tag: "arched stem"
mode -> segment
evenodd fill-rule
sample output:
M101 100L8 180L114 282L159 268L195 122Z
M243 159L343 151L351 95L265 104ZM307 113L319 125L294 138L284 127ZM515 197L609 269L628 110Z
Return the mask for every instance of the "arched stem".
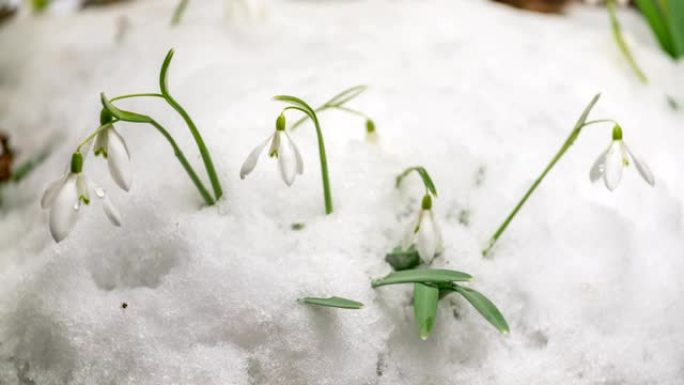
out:
M315 112L309 105L299 98L287 95L279 95L274 97L275 100L281 101L291 104L283 110L291 109L298 110L306 114L313 122L315 127L317 136L322 179L324 200L326 214L329 214L333 212L333 205L331 189L329 179L329 175L325 145L321 127Z

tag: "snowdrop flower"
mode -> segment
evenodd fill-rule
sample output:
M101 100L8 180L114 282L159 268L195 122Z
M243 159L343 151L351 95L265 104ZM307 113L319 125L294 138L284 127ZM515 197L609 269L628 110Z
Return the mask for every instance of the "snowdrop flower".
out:
M292 185L297 174L303 174L303 163L301 155L298 149L285 130L286 123L284 115L281 114L276 121L276 131L267 139L253 149L241 167L240 174L241 179L244 179L256 166L259 156L268 143L270 142L268 153L270 157L278 158L279 168L282 179L288 186Z
M590 181L595 182L602 178L607 188L612 191L617 187L621 179L623 168L629 165L630 158L634 163L637 170L646 182L652 186L655 184L654 178L648 166L637 158L629 149L622 139L622 131L620 125L615 125L613 131L613 139L607 150L602 153L595 162L590 171Z
M101 155L107 159L109 171L116 184L124 190L128 191L131 184L131 178L130 156L126 145L123 139L115 129L113 125L109 124L97 134L94 146L94 153L96 156Z
M432 199L429 193L423 197L421 209L416 222L408 231L402 242L402 249L407 250L413 245L415 246L421 259L426 263L430 263L436 254L440 253L443 249L442 234L432 211Z
M81 152L75 152L72 157L70 171L61 178L51 184L46 190L41 201L42 209L49 209L49 231L56 242L63 240L70 232L76 223L81 206L90 204L90 191L93 190L95 194L102 202L104 211L110 222L116 226L121 226L120 214L106 195L104 190L88 180L82 172L83 156Z

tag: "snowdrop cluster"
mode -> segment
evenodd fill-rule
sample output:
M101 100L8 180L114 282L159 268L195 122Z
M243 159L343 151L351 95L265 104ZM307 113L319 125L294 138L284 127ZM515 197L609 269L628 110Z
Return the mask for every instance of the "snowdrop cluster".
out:
M115 127L115 123L121 121L150 125L166 139L174 150L176 156L207 205L212 205L222 197L222 189L210 155L198 130L189 115L169 93L166 74L173 55L172 49L164 61L160 74L160 93L130 94L109 99L101 93L102 108L99 127L83 140L72 155L68 170L64 175L48 187L41 201L42 208L49 210L49 230L55 241L59 242L66 238L76 224L81 208L90 204L93 195L100 200L107 218L116 226L121 226L121 216L102 188L87 178L84 172L84 163L92 145L94 155L106 158L110 176L117 186L126 192L130 189L132 177L129 150L124 140ZM409 167L396 178L397 188L409 174L415 173L420 176L425 189L417 215L403 237L397 253L415 259L400 263L386 259L396 271L383 279L372 281L373 287L395 284L410 283L414 285L414 311L421 338L427 339L432 331L438 309L438 301L451 293L459 293L489 322L502 333L508 333L508 326L502 314L493 303L482 294L462 284L471 280L470 275L458 271L428 268L434 258L444 251L443 237L432 205L438 193L434 183L424 166ZM324 138L316 112L333 108L363 116L366 120L366 132L369 137L375 135L375 126L372 119L343 105L366 89L362 85L340 93L316 110L301 99L287 95L275 96L275 100L286 104L276 119L275 131L249 153L240 170L240 178L245 179L255 168L261 155L268 146L267 155L277 160L281 178L287 186L292 186L297 175L303 175L302 154L287 131L285 113L292 110L303 113L304 117L295 123L291 130L308 118L312 121L317 137L326 215L332 213L333 208ZM117 100L142 97L161 98L182 117L195 140L211 185L212 192L206 187L168 130L150 116L121 109L113 104ZM610 146L599 157L590 170L591 182L602 178L610 191L614 190L620 181L623 169L632 161L647 184L654 185L654 178L649 168L631 152L624 142L621 126L615 123ZM585 126L613 120L587 121L587 117L600 96L596 95L585 109L565 143L492 237L483 254L487 253L546 175L571 146ZM304 297L299 302L307 305L354 309L363 308L362 303L340 297Z

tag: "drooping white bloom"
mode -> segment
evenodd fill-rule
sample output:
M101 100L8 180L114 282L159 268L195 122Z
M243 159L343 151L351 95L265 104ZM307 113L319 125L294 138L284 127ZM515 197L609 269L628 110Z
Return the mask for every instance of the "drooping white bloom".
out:
M132 176L131 170L130 157L127 147L123 139L115 129L113 125L109 125L96 136L94 147L94 152L96 156L101 155L107 159L109 171L113 179L119 187L126 191L130 188Z
M303 174L303 161L300 153L297 147L284 129L284 119L282 124L277 124L277 129L268 139L256 146L248 156L242 166L240 172L241 179L244 179L256 166L260 155L264 148L270 143L268 153L270 157L274 157L278 159L280 174L283 180L288 186L292 185L297 174Z
M72 230L78 218L79 211L83 204L89 205L91 189L102 202L104 211L110 222L116 226L121 226L121 220L119 212L113 205L102 188L89 181L85 175L75 166L72 160L72 168L70 172L48 186L41 200L42 209L49 209L49 227L51 235L56 242L63 240Z
M590 171L590 181L595 182L602 178L607 188L611 191L616 189L622 177L623 168L629 165L631 159L639 173L646 182L652 186L655 184L654 177L648 166L632 153L622 139L622 132L620 127L616 125L613 132L613 139L610 145L598 158L593 165Z
M431 208L432 204L430 195L426 194L423 200L421 209L418 215L417 221L409 228L402 241L402 249L407 250L414 245L421 259L425 263L430 263L436 255L443 251L443 242L440 228L435 218Z

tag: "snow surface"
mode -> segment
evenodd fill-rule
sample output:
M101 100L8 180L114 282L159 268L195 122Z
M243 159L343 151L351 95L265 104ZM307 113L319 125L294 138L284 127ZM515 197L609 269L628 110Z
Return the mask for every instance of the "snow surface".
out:
M181 26L167 28L175 1L141 1L74 14L20 17L0 28L0 126L9 133L24 158L52 143L53 154L21 184L4 187L0 230L0 384L631 384L684 384L684 302L684 233L682 220L684 115L667 107L665 93L684 100L684 66L668 61L637 14L620 14L638 60L652 80L648 87L638 82L615 47L603 9L576 5L566 17L526 13L486 1L464 0L396 1L273 1L264 20L226 19L223 1L193 1ZM124 216L124 227L112 228L96 203L85 209L74 232L60 244L53 243L39 199L48 183L60 176L76 143L97 125L100 90L110 95L155 91L159 65L170 46L177 49L170 75L171 91L196 120L212 151L227 196L215 207L202 207L200 198L160 136L147 126L120 124L136 169L131 193L118 191L101 160L88 159L85 172L105 185ZM369 281L390 271L383 254L397 244L419 203L421 183L411 177L400 191L394 188L394 175L418 163L431 172L440 194L434 205L445 236L445 253L433 265L465 271L477 277L472 286L492 298L511 324L512 334L502 337L459 297L442 302L433 337L421 342L414 324L409 285L371 289ZM237 175L247 153L270 133L280 106L269 97L288 92L317 105L341 90L361 82L372 88L352 104L374 117L381 138L377 146L364 141L363 120L335 112L322 113L336 212L324 217L315 134L308 124L292 134L304 155L305 173L288 189L278 177L275 161L264 158L244 182ZM610 141L610 126L590 126L549 175L499 242L492 260L481 259L481 247L564 140L584 106L598 90L604 93L591 117L617 119L623 124L626 143L652 167L657 185L651 189L630 166L615 193L588 181L589 167ZM119 105L152 115L170 125L198 168L200 159L182 122L158 101L130 101ZM361 311L316 309L296 304L297 297L339 295L365 302ZM119 44L113 39L122 16L130 27ZM305 228L294 232L290 225L302 222Z

